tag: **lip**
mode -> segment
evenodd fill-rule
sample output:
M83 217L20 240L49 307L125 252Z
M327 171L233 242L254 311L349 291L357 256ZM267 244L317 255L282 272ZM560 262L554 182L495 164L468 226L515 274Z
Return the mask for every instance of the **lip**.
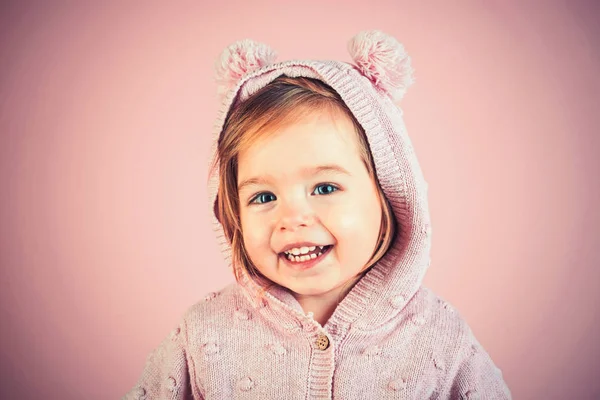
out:
M296 243L293 243L286 246L278 252L281 254L293 248L309 247L318 246L326 246L310 242L300 242Z
M302 262L293 262L288 259L282 251L279 256L288 267L292 269L302 271L307 270L315 266L324 260L328 255L334 246L330 244L327 249L320 257Z

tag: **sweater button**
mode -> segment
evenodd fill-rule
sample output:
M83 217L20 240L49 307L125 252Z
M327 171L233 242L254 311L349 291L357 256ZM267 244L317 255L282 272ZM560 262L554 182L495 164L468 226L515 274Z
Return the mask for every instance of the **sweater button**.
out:
M329 346L330 342L328 337L326 335L322 334L320 334L317 338L316 342L315 343L318 349L322 350L326 350Z

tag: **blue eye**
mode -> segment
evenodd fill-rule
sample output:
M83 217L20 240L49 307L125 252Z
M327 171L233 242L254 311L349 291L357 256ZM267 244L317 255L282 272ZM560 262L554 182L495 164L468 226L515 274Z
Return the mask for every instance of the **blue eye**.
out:
M338 190L338 188L333 185L329 184L320 184L315 188L315 192L317 192L317 194L323 195L327 195L333 193L333 192Z
M249 204L263 204L271 202L277 200L276 196L273 194L268 192L264 192L258 194L249 201ZM328 195L340 189L334 185L330 184L320 184L315 187L313 194L322 195Z
M271 193L260 193L250 201L250 203L261 204L276 200L276 197Z

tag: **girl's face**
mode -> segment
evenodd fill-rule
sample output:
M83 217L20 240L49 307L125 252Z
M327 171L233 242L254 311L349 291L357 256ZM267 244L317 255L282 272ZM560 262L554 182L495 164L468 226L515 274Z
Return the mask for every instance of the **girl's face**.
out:
M252 262L265 277L299 295L308 296L322 295L339 288L359 273L373 254L379 234L382 212L375 182L371 179L359 153L358 141L351 120L340 112L315 111L302 119L267 135L238 155L238 188L240 200L240 215L245 247Z

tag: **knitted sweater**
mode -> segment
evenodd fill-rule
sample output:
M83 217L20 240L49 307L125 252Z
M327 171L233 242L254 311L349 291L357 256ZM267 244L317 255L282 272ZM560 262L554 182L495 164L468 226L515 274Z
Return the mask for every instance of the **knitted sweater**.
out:
M316 77L326 82L336 90L365 129L374 159L380 184L393 209L398 226L398 234L389 251L352 289L340 303L323 327L304 311L292 294L284 288L274 287L262 297L258 295L260 288L247 274L241 280L209 295L188 309L177 326L148 357L139 381L124 399L426 399L511 399L511 394L498 369L457 310L421 284L430 262L431 229L427 199L427 187L405 128L400 109L375 88L351 65L342 62L291 61L267 66L244 77L226 97L216 126L213 153L228 110L237 101L241 101L280 75ZM227 261L231 261L231 251L218 221L213 217L215 231ZM215 199L219 171L209 179L211 207Z

